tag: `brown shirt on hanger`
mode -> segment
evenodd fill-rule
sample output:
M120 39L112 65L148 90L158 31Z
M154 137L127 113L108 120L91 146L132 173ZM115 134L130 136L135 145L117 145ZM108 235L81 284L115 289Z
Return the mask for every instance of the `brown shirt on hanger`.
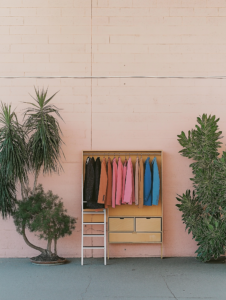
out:
M104 158L101 165L101 170L100 181L99 190L98 199L98 203L103 204L104 204L106 199L107 183L107 178L106 163L106 159Z
M144 167L142 157L141 157L139 161L138 178L139 179L138 182L138 206L139 208L143 208L144 189Z
M109 158L108 157L107 173L107 191L106 195L105 208L113 206L112 205L112 170L111 159Z

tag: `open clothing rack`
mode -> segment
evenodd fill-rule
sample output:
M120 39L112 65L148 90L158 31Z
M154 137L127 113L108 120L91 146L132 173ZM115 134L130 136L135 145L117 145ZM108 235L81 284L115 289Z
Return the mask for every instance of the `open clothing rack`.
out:
M109 244L143 244L141 243L150 244L160 244L161 248L160 258L163 258L163 205L162 192L163 154L161 150L157 151L142 151L104 150L99 150L95 151L90 150L86 151L83 151L82 155L83 167L83 172L82 187L84 184L86 159L89 157L100 158L101 162L106 157L110 157L111 161L116 157L121 157L122 161L130 156L134 167L135 166L136 158L142 157L143 161L144 162L148 156L152 161L156 156L160 179L160 192L158 205L139 207L133 203L132 205L118 205L114 208L110 207L106 209L83 209L83 196L82 199L82 247L81 264L83 264L83 253L84 249L104 249L104 264L106 264L106 249L108 253L108 258L110 257L109 250ZM91 238L103 236L104 240L104 246L84 246L83 240L86 236ZM104 225L104 230L101 235L97 234L84 235L84 226L86 224L91 226L96 225ZM108 238L106 242L106 234Z

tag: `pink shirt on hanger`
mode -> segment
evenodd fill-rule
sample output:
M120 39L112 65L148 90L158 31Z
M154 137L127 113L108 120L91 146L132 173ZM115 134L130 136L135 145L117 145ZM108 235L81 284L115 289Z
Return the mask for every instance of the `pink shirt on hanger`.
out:
M126 158L123 166L123 177L122 192L122 204L125 204L124 200L125 190L126 175L127 169L127 160Z
M132 198L133 190L133 177L132 162L130 157L127 164L126 181L125 186L124 203L132 204L133 196Z
M122 193L123 177L123 166L120 156L118 159L118 164L117 177L116 194L116 205L121 205L122 201Z
M116 195L117 179L117 165L116 158L114 158L112 163L113 167L112 165L113 170L112 179L112 207L115 208L116 200Z

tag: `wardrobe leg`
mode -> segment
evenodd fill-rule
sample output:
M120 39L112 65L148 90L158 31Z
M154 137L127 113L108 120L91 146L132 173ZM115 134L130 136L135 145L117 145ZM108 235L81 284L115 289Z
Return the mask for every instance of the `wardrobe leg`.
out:
M108 244L108 261L109 259L109 242Z

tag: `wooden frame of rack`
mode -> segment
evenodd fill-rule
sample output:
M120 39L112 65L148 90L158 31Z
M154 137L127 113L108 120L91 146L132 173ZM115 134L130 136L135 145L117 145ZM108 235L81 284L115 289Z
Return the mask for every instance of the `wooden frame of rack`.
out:
M159 202L157 206L144 206L143 208L139 208L135 204L131 205L121 205L114 208L108 208L107 212L108 232L108 244L137 244L143 243L156 244L161 244L161 259L163 255L162 251L163 247L163 209L162 192L163 154L161 150L147 151L149 150L141 151L140 150L134 151L116 150L111 151L107 150L98 150L97 151L89 150L83 152L83 174L85 174L85 163L88 156L94 157L95 158L100 157L101 161L105 156L106 160L109 156L112 159L120 156L123 163L125 158L131 157L135 171L135 162L137 157L142 157L144 163L147 157L150 157L151 162L155 156L156 157L160 176L160 191ZM108 259L109 257L109 245L108 246Z

